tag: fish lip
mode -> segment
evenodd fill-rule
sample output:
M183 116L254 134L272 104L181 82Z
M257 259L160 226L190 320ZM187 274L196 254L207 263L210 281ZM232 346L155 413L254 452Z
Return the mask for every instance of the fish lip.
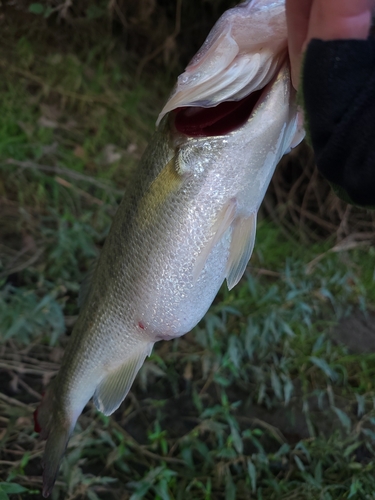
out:
M224 101L215 106L210 107L196 106L184 106L171 110L166 116L168 123L169 129L173 138L173 144L177 147L193 141L199 142L209 139L222 139L231 137L246 126L252 119L258 111L267 100L270 94L271 89L280 75L280 71L284 64L288 64L290 71L290 65L287 51L284 57L281 57L279 62L271 79L264 87L254 92L252 92L239 101L232 100ZM181 132L176 126L176 117L178 113L185 109L210 109L215 108L219 105L228 102L238 102L245 101L249 96L259 92L259 96L252 108L250 113L247 118L231 130L222 134L204 134L190 135L187 133Z

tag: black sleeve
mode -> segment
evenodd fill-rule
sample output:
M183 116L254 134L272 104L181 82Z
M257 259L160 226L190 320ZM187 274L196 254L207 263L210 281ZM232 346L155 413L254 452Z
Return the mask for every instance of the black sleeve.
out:
M335 188L344 193L344 198L362 206L375 206L375 39L370 38L366 40L346 40L324 41L315 39L310 42L306 51L302 76L302 97L308 134L315 153L316 161L319 170Z

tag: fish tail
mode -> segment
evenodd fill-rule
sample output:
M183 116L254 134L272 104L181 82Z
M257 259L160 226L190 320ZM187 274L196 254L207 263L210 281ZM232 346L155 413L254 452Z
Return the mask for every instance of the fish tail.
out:
M51 431L46 443L43 461L43 497L48 497L52 490L58 473L61 461L66 449L71 432L71 427L66 428L61 426L52 426Z
M34 431L40 434L41 439L47 439L48 435L49 435L52 417L53 405L53 399L51 396L53 392L52 384L51 383L46 392L43 393L43 397L41 402L34 412Z
M56 410L57 407L54 401L54 397L53 384L51 384L47 390L40 405L34 412L35 431L39 433L41 438L47 440L42 464L43 466L43 497L48 497L51 492L57 476L62 458L65 452L69 438L73 430L76 419L69 418L68 413L63 414Z

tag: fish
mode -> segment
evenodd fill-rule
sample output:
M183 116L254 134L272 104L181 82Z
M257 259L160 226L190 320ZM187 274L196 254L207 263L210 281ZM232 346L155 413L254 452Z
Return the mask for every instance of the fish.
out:
M280 157L301 141L303 135L289 68L284 0L252 0L239 5L223 14L196 55L178 79L176 86L158 118L156 130L145 152L132 182L118 209L99 258L82 285L81 308L58 373L47 388L41 403L35 412L35 429L46 442L43 460L43 496L47 497L51 492L69 439L79 416L91 397L98 411L110 416L124 400L137 374L156 342L178 338L191 330L204 316L224 281L233 289L243 275L254 248L257 212Z

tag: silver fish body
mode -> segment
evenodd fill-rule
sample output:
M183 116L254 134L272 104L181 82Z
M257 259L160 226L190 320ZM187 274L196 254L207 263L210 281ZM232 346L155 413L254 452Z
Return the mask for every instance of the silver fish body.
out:
M48 389L36 416L37 427L41 429L41 436L47 438L44 462L44 496L48 495L52 489L67 442L78 417L91 396L99 410L108 415L117 409L127 394L139 369L157 341L176 338L190 331L205 314L224 280L231 289L242 276L252 252L255 238L256 215L277 163L281 157L300 137L294 91L291 86L288 61L285 51L273 68L254 108L244 123L225 134L189 136L178 130L175 111L164 112L157 130L143 157L136 176L118 210L93 275L59 373ZM222 100L205 88L203 92L205 101ZM172 108L190 105L182 91L183 104L178 98ZM278 10L282 2L274 2Z

